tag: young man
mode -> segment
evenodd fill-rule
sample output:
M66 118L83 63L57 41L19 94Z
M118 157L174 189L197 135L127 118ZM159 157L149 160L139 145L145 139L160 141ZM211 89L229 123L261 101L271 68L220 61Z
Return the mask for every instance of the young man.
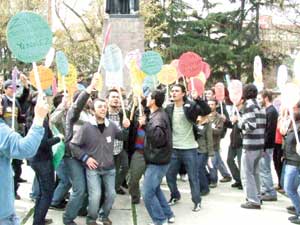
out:
M1 182L0 197L1 204L0 211L0 224L11 225L19 225L20 222L16 215L14 207L14 190L12 176L13 178L10 162L12 158L16 158L20 159L27 158L34 156L41 142L44 132L43 123L44 119L48 112L48 106L46 102L39 96L35 110L35 117L33 121L33 124L26 136L22 138L18 133L9 128L7 124L6 125L2 118L3 113L2 108L2 104L0 104L0 172L0 178Z
M3 119L8 126L12 128L12 119L14 116L14 127L13 129L23 135L22 128L22 124L25 123L25 117L22 111L22 106L26 101L28 97L30 92L29 87L26 76L24 74L20 74L20 79L23 86L23 92L20 97L16 98L15 105L16 105L14 115L12 110L13 108L13 97L14 93L12 80L6 80L4 83L4 93L2 101L3 107ZM18 188L20 183L27 181L21 178L22 170L22 164L23 164L22 160L16 159L12 159L12 165L14 172L14 179L15 195L16 199L20 199L20 197L17 193Z
M116 140L115 139L114 146L114 158L116 169L116 183L115 181L117 195L118 194L124 195L125 193L121 187L125 179L129 169L128 155L126 151L124 149L124 141ZM122 124L123 118L126 118L126 115L123 115L123 113L120 109L121 102L120 101L120 95L117 89L112 89L108 91L107 99L108 97L108 110L107 117L113 122L114 122L119 129L122 129Z
M76 157L86 164L86 175L89 199L87 222L88 225L97 225L96 221L98 217L101 195L101 183L104 183L105 200L102 206L102 221L104 225L111 225L112 223L109 218L109 214L115 199L116 192L115 191L115 166L113 158L114 139L122 140L128 136L128 133L121 130L112 122L105 118L106 116L108 108L105 100L101 99L95 99L93 103L95 117L95 121L86 122L74 136L71 142L70 147L74 149L77 152ZM123 127L127 129L130 125L129 119L123 119Z
M217 186L218 178L218 171L220 172L223 177L223 179L231 180L231 177L221 157L220 152L220 142L224 124L221 115L216 111L217 105L217 101L214 99L208 99L208 104L211 110L211 112L209 115L209 119L211 124L213 136L213 140L214 156L212 159L212 168L210 168L210 187L213 188Z
M265 144L264 149L263 156L260 161L260 173L261 185L262 201L277 201L277 193L274 187L272 175L271 170L271 162L273 158L273 152L275 145L275 137L277 125L278 115L277 111L272 104L272 92L264 90L258 94L257 99L259 103L266 111L266 121L265 140Z
M182 162L185 166L186 170L188 174L192 197L194 205L193 211L199 211L201 206L201 201L199 183L197 172L197 154L198 144L196 140L197 133L196 126L197 117L206 115L210 113L210 108L203 100L199 99L196 91L193 92L193 98L197 101L187 100L185 87L181 84L175 84L171 90L171 96L174 103L167 106L166 111L169 117L172 129L173 151L169 169L166 175L167 181L171 194L171 198L169 202L170 205L174 205L179 201L181 196L177 187L177 176Z
M147 98L147 105L151 111L150 118L146 125L145 148L145 160L147 165L145 175L143 187L143 197L146 208L150 216L153 221L153 225L164 225L175 222L174 214L173 214L163 193L160 188L161 181L167 172L172 153L172 134L169 120L167 114L163 111L162 107L165 97L165 93L159 90L154 90Z
M85 121L89 121L90 118L88 113L84 109L87 103L90 99L91 94L94 89L98 83L99 75L95 73L90 85L83 91L78 95L69 109L66 116L65 139L65 150L64 161L66 165L69 177L71 181L72 185L72 190L70 198L66 206L65 211L63 215L63 223L66 225L77 225L74 221L77 216L81 213L81 215L87 214L85 205L86 193L86 184L85 169L81 162L74 157L77 154L70 148L69 144L72 140L73 136L79 129Z
M256 87L252 84L247 84L243 90L243 97L245 101L244 111L241 117L239 118L238 123L239 128L243 130L243 147L241 159L241 177L242 183L246 197L247 202L241 205L242 208L251 209L261 209L260 185L259 166L259 162L261 158L264 147L265 141L264 136L266 124L266 116L265 111L258 104L256 99L258 91ZM233 124L238 118L236 115L233 119Z

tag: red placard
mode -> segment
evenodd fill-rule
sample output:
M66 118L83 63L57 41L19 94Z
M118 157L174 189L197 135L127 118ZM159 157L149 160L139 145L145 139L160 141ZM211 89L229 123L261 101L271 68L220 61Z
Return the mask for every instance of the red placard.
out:
M205 75L206 79L208 79L210 77L211 71L209 64L203 61L201 67L202 67L201 70Z
M204 85L200 79L196 77L192 77L191 79L190 77L190 80L188 84L188 87L189 91L196 90L198 94L198 96L201 96L203 94L204 90L205 90Z
M179 64L178 66L180 73L181 73L186 77L192 77L196 76L200 73L202 66L202 58L197 54L193 52L187 52L183 54L182 54L179 60Z

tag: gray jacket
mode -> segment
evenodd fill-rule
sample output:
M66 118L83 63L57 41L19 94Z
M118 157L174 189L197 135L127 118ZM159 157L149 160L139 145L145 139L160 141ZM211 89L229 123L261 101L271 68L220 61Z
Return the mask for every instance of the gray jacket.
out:
M96 118L93 121L87 122L75 133L69 145L75 157L79 160L85 163L88 159L90 157L94 158L98 163L98 169L103 169L108 170L114 168L113 152L115 139L122 140L128 137L128 133L127 129L120 130L115 124L107 119L105 119L105 127L102 134L100 131L96 122Z

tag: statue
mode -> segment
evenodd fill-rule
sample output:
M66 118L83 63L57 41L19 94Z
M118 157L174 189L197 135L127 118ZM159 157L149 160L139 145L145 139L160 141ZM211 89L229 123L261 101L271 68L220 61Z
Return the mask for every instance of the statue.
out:
M139 0L106 0L106 13L111 14L136 14L136 13L139 9Z

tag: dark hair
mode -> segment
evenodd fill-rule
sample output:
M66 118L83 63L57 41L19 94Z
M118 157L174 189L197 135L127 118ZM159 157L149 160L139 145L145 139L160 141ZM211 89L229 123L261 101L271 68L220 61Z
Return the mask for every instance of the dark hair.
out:
M180 90L184 93L186 93L186 89L184 85L179 83L175 84L171 87L173 88L174 87L178 87L182 89Z
M165 92L161 91L163 90L156 90L158 89L154 90L151 94L151 99L154 99L155 101L155 105L158 107L162 107L163 104L165 99Z
M258 93L258 91L255 85L253 84L246 84L243 89L243 97L245 100L252 99L256 98Z
M106 103L106 100L102 98L95 98L93 101L90 109L95 110L95 107L94 107L97 101L98 103L98 101Z
M273 92L266 90L264 90L260 92L261 96L264 98L269 98L267 99L271 102L273 100L272 93Z
M116 88L112 88L108 90L106 98L107 97L108 99L111 92L115 92L119 94L119 92Z
M58 106L62 101L63 97L63 92L60 92L56 94L53 99L53 105L56 109Z

